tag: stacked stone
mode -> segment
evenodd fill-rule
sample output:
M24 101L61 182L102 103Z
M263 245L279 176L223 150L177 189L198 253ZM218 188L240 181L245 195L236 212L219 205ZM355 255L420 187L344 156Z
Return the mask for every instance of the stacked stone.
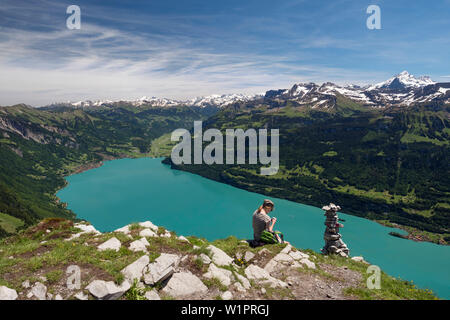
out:
M327 254L337 254L344 257L349 257L349 250L346 245L342 240L339 230L343 225L339 223L337 212L341 209L341 207L331 203L321 209L325 211L326 220L324 224L326 227L324 235L325 245L322 249L322 253Z

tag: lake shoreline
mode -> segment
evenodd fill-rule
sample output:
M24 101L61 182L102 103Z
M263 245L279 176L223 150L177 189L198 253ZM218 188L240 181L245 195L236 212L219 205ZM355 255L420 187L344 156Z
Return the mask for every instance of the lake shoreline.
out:
M376 222L384 226L393 228L397 228L407 232L407 235L401 235L397 233L394 234L390 233L389 234L394 237L399 237L407 240L411 240L415 242L427 242L443 246L449 246L449 243L438 242L434 241L425 235L422 230L415 229L411 227L408 227L394 223L364 218L365 219ZM95 169L100 167L107 161L126 159L153 158L154 159L159 157L152 156L134 157L127 155L123 154L116 157L102 154L100 155L104 158L101 161L91 162L82 165L76 168L70 173L63 178L73 175L88 171L88 170ZM211 179L205 176L197 175L204 178L231 186L239 189L246 190L246 189L224 182ZM55 196L60 203L60 199L56 195L60 190L68 186L67 179L64 186L55 192ZM171 165L171 170L185 171L175 167ZM168 163L163 161L167 159L166 157L161 157L163 163L168 164ZM192 172L190 173L198 175ZM302 204L304 203L296 202Z

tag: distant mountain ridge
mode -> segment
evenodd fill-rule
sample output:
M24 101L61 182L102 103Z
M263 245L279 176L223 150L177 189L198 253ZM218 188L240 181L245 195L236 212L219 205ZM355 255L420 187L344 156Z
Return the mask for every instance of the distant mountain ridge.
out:
M413 104L434 101L442 101L450 104L450 83L436 83L427 76L416 77L404 71L387 80L377 84L366 86L351 85L341 86L328 81L320 85L312 82L308 83L296 83L289 89L270 90L260 94L228 94L204 96L186 100L178 100L166 98L150 97L145 96L136 100L123 100L117 101L105 100L56 103L46 106L48 108L59 106L73 107L77 108L107 106L113 106L119 104L125 104L138 107L143 106L168 107L184 105L188 106L221 108L237 102L258 102L267 98L291 101L299 105L306 105L312 108L326 109L336 107L336 95L341 95L358 103L362 103L365 107L381 108L393 106L408 106Z

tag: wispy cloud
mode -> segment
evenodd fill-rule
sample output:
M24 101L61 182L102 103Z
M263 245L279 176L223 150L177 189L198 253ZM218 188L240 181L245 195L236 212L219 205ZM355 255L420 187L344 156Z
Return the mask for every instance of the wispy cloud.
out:
M275 7L271 1L251 1L235 5L223 4L215 11L214 4L205 2L204 6L173 12L164 7L141 10L124 2L121 8L81 2L82 14L82 30L69 30L65 28L65 4L59 1L45 0L34 6L23 0L5 0L0 5L0 105L25 102L36 106L58 101L93 99L131 99L146 95L181 99L217 93L254 93L276 88L288 88L295 82L307 81L367 84L380 81L408 67L417 65L436 66L448 52L444 49L449 40L442 33L426 39L410 38L400 41L393 35L369 33L364 28L364 13L359 6L350 5L350 1L342 0L320 6L309 1L288 0ZM363 15L355 20L354 15L361 11ZM150 5L157 5L159 1L152 1ZM200 10L205 6L212 6L207 10ZM432 54L424 54L429 50L434 50ZM249 11L249 4L256 6Z

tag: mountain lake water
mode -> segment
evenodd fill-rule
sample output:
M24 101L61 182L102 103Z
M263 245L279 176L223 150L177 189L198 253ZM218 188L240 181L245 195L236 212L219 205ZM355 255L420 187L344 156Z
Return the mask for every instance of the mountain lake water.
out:
M161 163L162 158L141 158L107 161L101 167L67 177L68 186L58 192L57 196L82 219L86 219L102 232L108 232L134 222L150 221L184 236L193 235L211 240L225 238L231 235L244 239L253 238L252 223L252 214L267 196L250 192L217 182L186 172L173 170L168 166ZM390 236L389 231L405 232L401 230L389 228L369 220L341 213L338 215L345 220L341 233L344 241L349 247L351 256L362 256L371 263L377 265L389 275L412 281L419 287L432 289L440 298L450 299L450 247L424 242L417 242ZM323 237L325 216L323 211L319 208L281 199L271 198L275 203L275 209L270 215L277 217L276 229L283 232L286 240L296 247L313 250L319 252L324 243Z

